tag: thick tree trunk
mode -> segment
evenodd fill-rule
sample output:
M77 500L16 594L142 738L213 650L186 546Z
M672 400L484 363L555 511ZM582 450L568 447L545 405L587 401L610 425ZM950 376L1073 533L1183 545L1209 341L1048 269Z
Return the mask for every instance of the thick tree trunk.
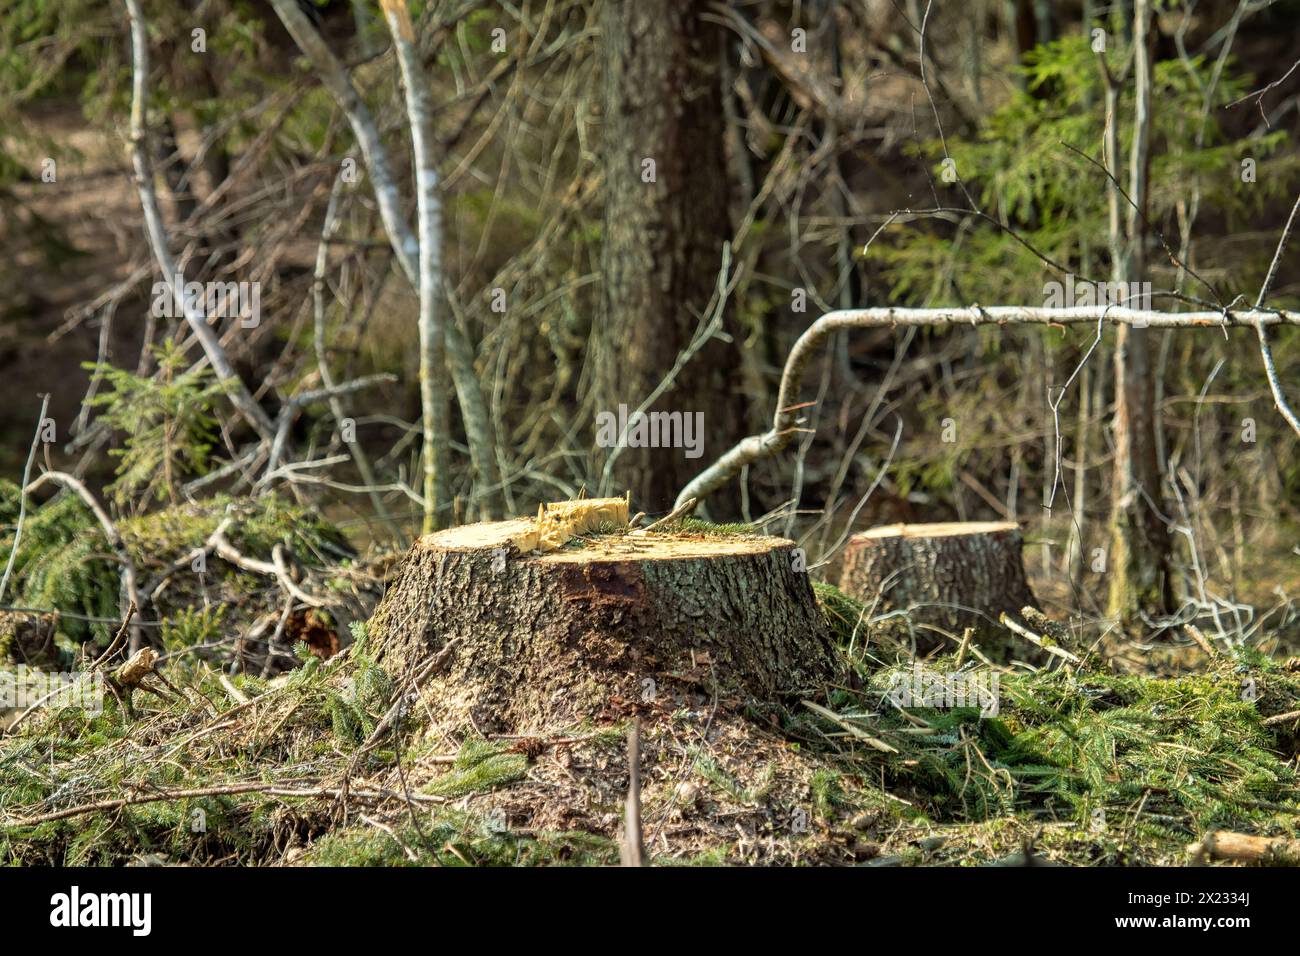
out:
M904 609L913 623L939 628L959 639L967 627L975 628L978 635L1002 635L998 617L1004 612L1019 617L1022 607L1037 605L1026 579L1022 561L1022 537L1015 523L969 522L959 523L895 525L871 529L853 536L846 546L840 588L866 603L875 616ZM930 647L948 644L933 634L923 643Z
M714 700L769 700L813 691L843 676L837 652L817 606L807 574L797 568L790 540L755 536L706 536L675 533L576 538L548 553L520 554L515 546L537 528L534 518L463 526L425 536L410 550L371 622L370 636L385 668L399 683L445 651L448 657L420 685L440 727L523 733L566 727L588 718L618 719L650 709L707 706Z
M672 371L680 354L690 345L716 287L724 242L730 237L719 28L699 18L706 7L691 0L666 0L654 4L609 0L603 21L605 100L603 139L605 182L603 315L597 332L596 408L617 415L620 403L635 411ZM705 453L732 443L741 433L741 409L725 397L733 393L739 364L735 345L716 337L700 349L667 392L647 410L704 414ZM686 458L681 448L624 448L613 471L615 487L631 489L635 508L653 514L670 511L675 494L700 467L699 456Z

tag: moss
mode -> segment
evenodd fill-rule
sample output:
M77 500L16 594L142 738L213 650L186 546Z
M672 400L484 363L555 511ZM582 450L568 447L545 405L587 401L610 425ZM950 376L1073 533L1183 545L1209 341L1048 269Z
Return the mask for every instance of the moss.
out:
M688 516L660 529L666 533L684 533L709 536L755 535L759 532L755 525L743 523L715 523L694 517Z
M29 504L11 583L18 605L62 612L58 631L72 647L93 641L104 647L114 634L120 610L120 568L105 535L85 505L75 495L61 494L37 508ZM163 509L146 515L122 519L116 524L125 549L143 580L202 546L225 516L235 517L227 536L236 549L249 556L267 558L276 544L282 543L304 564L321 568L335 566L353 553L341 533L312 510L270 495L255 500L220 498ZM212 637L224 621L194 617L188 606L207 606L196 574L174 575L158 610L176 647L203 642L196 636L207 629ZM212 558L206 584L220 582L229 589L228 598L250 598L265 590L262 579ZM15 526L19 506L17 485L0 480L0 529ZM263 608L247 601L236 601L242 613L254 616ZM7 554L13 543L12 531L0 538L0 553Z
M618 849L613 840L593 834L565 832L535 835L518 833L492 825L483 816L448 809L437 814L418 829L408 825L391 833L374 828L351 828L327 835L310 848L303 862L319 866L469 866L610 865L618 862Z

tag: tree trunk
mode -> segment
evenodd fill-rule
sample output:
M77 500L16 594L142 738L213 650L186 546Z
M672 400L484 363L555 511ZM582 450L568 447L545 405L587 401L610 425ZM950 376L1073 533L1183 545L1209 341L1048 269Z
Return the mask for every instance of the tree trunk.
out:
M432 97L420 61L414 29L405 0L382 0L382 8L392 36L404 87L414 154L419 242L419 378L421 401L423 532L429 533L441 524L441 511L448 503L448 441L449 421L448 400L444 387L445 331L438 304L442 293L442 212L435 152Z
M1144 615L1162 616L1170 610L1169 533L1161 515L1161 469L1157 451L1154 381L1147 328L1121 326L1115 343L1116 405L1113 429L1114 443L1110 535L1108 614L1130 624ZM1151 13L1149 0L1137 0L1134 19L1135 115L1127 215L1127 249L1115 264L1115 279L1126 284L1145 279L1145 215L1148 177L1152 79L1149 46ZM1112 209L1117 204L1112 183Z
M806 573L796 569L793 541L761 536L706 536L672 532L575 538L552 552L521 554L515 543L536 538L537 520L529 518L464 526L424 536L410 550L371 622L368 632L384 667L400 683L446 651L447 658L420 686L440 728L523 733L571 726L587 718L619 719L636 713L705 706L716 700L767 700L815 691L844 674Z
M620 403L634 412L672 371L680 353L690 345L716 287L723 244L730 235L718 28L699 18L704 6L689 0L667 0L654 4L609 0L603 21L605 103L603 139L605 184L603 316L597 331L596 409L617 415ZM739 436L742 423L739 405L730 400L739 363L736 345L715 338L698 351L667 392L647 410L705 413L706 455L712 442L723 448ZM635 508L654 514L670 510L676 493L700 467L699 457L687 459L680 448L623 448L613 469L614 487L631 489Z
M1037 604L1027 583L1022 561L1022 538L1016 523L963 522L955 523L895 525L871 529L851 537L845 551L840 588L865 603L875 617L896 610L907 611L912 623L942 629L958 639L969 626L981 636L1003 636L998 617L1004 612L1019 617L1023 607ZM928 647L953 645L931 633L923 643Z

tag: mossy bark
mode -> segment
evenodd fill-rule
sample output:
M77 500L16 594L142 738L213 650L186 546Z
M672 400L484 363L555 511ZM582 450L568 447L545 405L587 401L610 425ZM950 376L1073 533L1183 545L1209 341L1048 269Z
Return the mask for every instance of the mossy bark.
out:
M560 551L522 556L507 545L523 521L485 524L424 536L409 552L371 622L370 637L387 671L401 681L455 640L447 664L426 681L424 698L439 719L484 731L531 732L575 723L587 718L616 717L661 706L701 706L715 699L766 700L818 692L824 683L842 677L841 662L790 540L762 537L723 538L680 535L615 536L575 541Z

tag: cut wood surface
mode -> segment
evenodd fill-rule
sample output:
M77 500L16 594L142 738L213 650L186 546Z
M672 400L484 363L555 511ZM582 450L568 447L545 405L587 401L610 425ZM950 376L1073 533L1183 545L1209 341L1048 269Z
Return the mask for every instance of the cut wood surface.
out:
M550 552L521 553L515 544L537 530L538 518L468 525L424 536L409 551L371 622L370 632L384 667L400 681L450 642L458 641L449 663L427 682L423 696L438 717L485 732L525 732L601 715L616 718L658 707L703 706L720 697L768 700L816 689L841 675L839 659L792 541L774 537L667 532L636 536L617 533L577 538Z
M607 525L615 525L622 529L629 524L629 507L626 498L606 498L602 499L587 499L539 505L538 516L511 540L521 552L557 550L576 536L598 530Z
M1025 605L1037 606L1026 579L1021 555L1022 538L1017 524L1005 522L959 522L926 524L898 524L875 528L853 535L846 547L840 585L842 590L866 602L875 616L905 610L913 623L939 628L959 639L967 626L984 635L997 632L1001 613L1018 616ZM931 631L929 645L936 646L943 641Z

